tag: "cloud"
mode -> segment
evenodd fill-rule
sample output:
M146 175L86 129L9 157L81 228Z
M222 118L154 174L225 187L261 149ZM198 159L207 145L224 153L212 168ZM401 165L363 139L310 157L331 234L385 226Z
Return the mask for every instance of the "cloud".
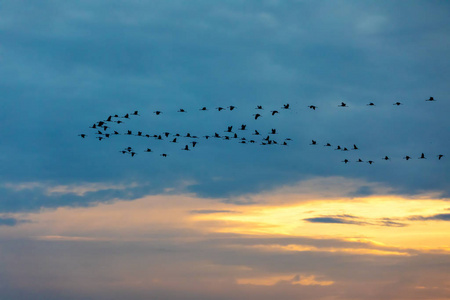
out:
M29 223L31 221L27 220L18 219L11 217L0 217L0 226L6 226L10 227L25 223Z
M343 224L360 225L364 226L365 225L383 226L392 227L402 227L407 226L407 224L401 223L391 219L387 218L372 219L368 218L363 218L355 216L349 215L337 215L333 216L324 216L308 218L302 219L308 222L317 223L328 223Z
M427 221L431 220L436 221L450 221L450 213L445 213L443 214L438 214L427 216L412 216L406 219L416 221Z
M190 213L193 214L208 214L225 213L238 213L237 211L227 210L215 210L202 209L198 210L191 210Z

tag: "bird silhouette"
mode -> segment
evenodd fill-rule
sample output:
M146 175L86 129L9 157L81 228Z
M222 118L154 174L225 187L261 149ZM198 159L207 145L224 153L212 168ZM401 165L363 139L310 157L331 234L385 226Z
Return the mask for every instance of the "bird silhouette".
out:
M273 116L278 113L280 113L276 110L272 110L274 111L271 111L272 115Z
M359 158L357 161L358 162L363 162L363 160Z
M181 108L181 109L178 110L178 112L187 112L185 110Z
M253 134L254 135L260 135L260 134L256 129Z
M397 106L404 105L400 102L396 102L392 105L395 105Z
M333 150L341 150L341 147L339 145Z
M256 120L260 117L262 116L259 114L254 114L253 116L255 117L255 121Z
M432 97L428 98L430 99L424 100L427 101L437 101Z
M239 130L246 130L246 125L244 124L242 124Z
M232 130L232 127L234 126L228 126L226 131L224 132L230 132L231 134Z
M323 146L329 147L333 146L329 143L327 143Z
M233 110L237 107L234 106L230 106L228 107L231 112Z
M352 150L358 150L359 149L354 143L353 146Z
M312 105L307 106L311 109L316 110L317 106L313 105Z
M421 153L421 157L420 155L419 159L426 159L425 155L423 154L425 153Z
M346 164L350 161L347 159L345 159L341 162L344 162Z
M257 105L256 109L262 110L264 108L260 105Z
M387 156L386 156L383 158L381 159L388 161L386 160L390 160L391 159Z
M174 143L177 143L177 138L175 138L170 142Z
M442 157L444 157L444 155L440 154L438 156L437 154L438 160L441 160Z
M188 145L184 145L186 146L181 150L190 151L188 147Z
M285 109L289 109L290 105L288 104L284 104L282 108Z
M163 153L159 156L165 157L169 156L165 153Z
M337 106L342 107L347 107L349 106L345 103L343 102L342 101L340 105Z
M367 103L367 106L374 106L376 105L372 102L371 101L368 105Z
M411 157L407 155L403 158L406 160L412 159L411 158Z
M219 111L224 110L224 108L222 107L217 107L216 109Z
M310 145L316 145L318 143L314 140L313 139Z
M271 130L269 134L277 134L276 129L274 128L272 129Z
M159 111L155 111L153 112L157 115L159 115L163 112Z
M368 161L367 162L367 163L372 164L375 162L371 160L370 160Z
M84 138L88 135L84 134L79 134L78 136L82 137L80 138Z
M153 151L149 148L148 148L144 151L147 152L151 152Z
M208 109L205 107L203 107L199 110L206 111Z
M132 114L132 115L139 116L138 111L134 111Z

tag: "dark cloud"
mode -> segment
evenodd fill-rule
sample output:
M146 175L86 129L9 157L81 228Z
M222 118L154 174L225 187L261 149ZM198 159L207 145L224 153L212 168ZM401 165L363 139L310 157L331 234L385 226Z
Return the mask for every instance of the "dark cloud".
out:
M438 214L427 216L413 216L408 218L408 220L417 221L427 221L431 220L438 221L450 221L450 213L447 213L443 214Z
M325 216L308 218L302 219L308 222L315 223L333 223L340 224L365 225L385 226L390 227L402 227L407 226L407 224L401 223L396 221L388 218L376 219L371 219L358 217L344 214L345 215L341 215Z
M27 220L23 220L9 217L0 217L0 226L11 226L9 227L15 226L19 224L31 222Z
M230 198L272 189L316 176L340 176L383 184L397 193L413 195L425 191L449 193L448 159L437 160L436 155L450 148L446 133L448 123L446 114L449 70L445 52L450 26L444 13L446 6L438 3L413 4L341 2L309 5L299 2L256 1L217 3L198 1L189 5L181 1L130 2L127 6L116 0L106 7L102 1L80 1L75 4L44 1L38 6L30 1L20 2L6 1L1 14L0 30L2 71L0 75L1 112L2 142L0 149L0 181L17 183L41 181L67 185L89 182L138 183L143 187L130 195L160 192L184 181L196 182L185 189L202 197ZM122 136L99 143L88 128L94 122L116 113L121 115L138 109L142 115L117 128L158 133L164 131L203 135L224 131L227 125L247 124L249 128L266 132L275 127L281 136L293 138L289 147L263 147L201 140L195 152L180 153L178 145ZM31 201L27 205L22 195L9 193L6 201L11 210L45 207L49 201L38 195L28 195ZM213 109L200 116L198 107L211 107L235 105L239 108L233 113L219 114ZM69 204L103 201L109 197L86 194L84 199L63 199ZM335 151L321 146L327 143L349 147L356 143L360 150L347 152ZM280 109L283 103L290 103L292 108L273 118L266 113L273 109ZM127 146L134 146L139 153L132 159L117 152ZM159 153L170 150L168 159L142 153L149 146ZM375 192L368 185L353 192L350 197L370 195ZM263 117L256 122L252 117L256 104L265 106ZM373 165L355 162L358 158L376 161ZM189 112L182 117L175 112L182 106ZM337 108L341 100L350 104L348 109ZM76 135L86 131L89 135L84 141ZM391 104L400 100L406 104L397 108ZM429 96L435 96L436 103L425 103ZM311 103L319 107L315 112L306 107ZM309 146L311 139L318 140L318 147ZM163 110L159 119L154 116L154 110ZM423 151L428 160L416 159ZM402 159L406 154L414 157L409 162ZM376 102L376 107L366 107L368 101ZM393 158L389 161L381 160L386 155ZM350 164L340 163L349 158Z

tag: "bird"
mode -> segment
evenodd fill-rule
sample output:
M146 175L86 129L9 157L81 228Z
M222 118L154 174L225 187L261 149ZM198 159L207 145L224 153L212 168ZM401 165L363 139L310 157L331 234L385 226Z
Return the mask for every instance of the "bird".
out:
M181 109L178 110L178 112L187 112L185 110L181 108Z
M333 150L341 150L341 147L339 145Z
M190 142L192 143L192 147L195 147L197 143L196 141L192 141L194 142Z
M230 132L231 134L232 130L232 127L234 126L228 126L226 131L224 132Z
M424 101L437 101L432 97L428 97L430 98Z
M318 106L312 105L307 106L311 109L315 110L317 107Z
M288 104L284 104L282 108L285 109L289 109L290 105Z
M407 155L403 158L406 160L412 159L411 158L411 157Z
M255 120L256 120L260 117L262 116L259 114L255 114L252 116L255 116Z
M318 143L314 140L313 139L310 145L316 145Z
M140 116L138 113L138 111L135 111L131 114L133 115Z
M255 132L254 131L253 135L260 135L260 134L256 129Z
M330 147L332 146L330 143L328 143L323 146Z
M371 160L370 160L368 161L367 162L367 163L372 164L375 162Z
M347 151L349 150L345 147L341 150L343 151Z
M376 105L372 102L371 102L366 105L368 106L374 106Z
M358 162L362 162L364 161L359 158L357 161Z
M350 161L347 159L345 159L341 162L344 162L346 164Z
M381 159L388 161L386 160L390 160L391 159L387 156L386 156L383 158Z
M441 160L442 157L444 157L444 155L440 154L438 156L437 154L438 160Z
M80 134L77 136L82 136L80 137L84 138L88 135L84 134Z
M224 110L224 108L222 107L217 107L216 109L219 111Z
M396 102L392 105L400 106L398 105L404 105L400 102Z
M258 109L261 110L264 108L260 105L256 105L258 106L254 109Z
M134 156L134 155L138 154L134 152L130 152L130 154L133 158Z
M273 116L278 113L280 113L276 110L272 110L274 111L271 111L272 115Z
M271 130L269 134L277 134L276 129L274 128L272 129Z
M342 107L347 107L349 106L345 103L343 102L342 101L340 105L337 106Z
M231 106L228 107L230 111L234 110L236 107L231 105Z
M352 150L358 150L359 149L354 143Z
M144 151L147 152L151 152L153 151L149 148L148 148Z
M175 138L170 142L174 143L177 143L177 138Z
M206 111L208 109L205 107L203 107L200 109L198 110Z
M423 152L419 158L420 159L426 159L425 155L424 154Z
M244 124L242 124L240 129L238 130L246 130L246 125Z
M189 151L188 145L185 145L185 146L186 147L181 150Z
M157 115L159 115L163 112L159 111L155 111L153 112Z
M104 121L111 122L112 120L112 116L110 116Z
M169 156L165 153L163 153L159 156L165 157Z
M129 119L129 114L127 114L122 117L123 118Z

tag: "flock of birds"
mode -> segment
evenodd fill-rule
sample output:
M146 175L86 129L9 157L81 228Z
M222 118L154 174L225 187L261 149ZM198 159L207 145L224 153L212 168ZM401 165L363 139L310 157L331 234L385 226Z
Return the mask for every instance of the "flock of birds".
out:
M133 136L145 138L152 138L160 141L164 140L174 144L179 143L185 145L179 149L182 151L191 151L199 144L201 139L208 140L212 139L229 140L234 140L241 144L258 144L264 146L271 146L278 145L287 147L292 139L288 137L277 139L274 138L278 135L278 131L275 127L264 133L260 130L248 130L246 123L239 126L227 126L223 131L215 132L209 135L198 136L190 133L185 134L164 132L156 134L151 134L140 131L127 130L123 131L115 129L115 124L122 124L135 117L140 116L139 111L135 111L122 116L116 115L109 115L106 119L95 122L90 128L93 132L93 135L100 141L105 140L118 135ZM128 146L118 151L121 153L133 157L140 152L150 153L155 152L150 148L138 150ZM322 146L345 152L359 150L359 147L355 144L349 148L338 145L333 147L330 143L326 143ZM255 121L263 116L264 107L258 104L255 108L255 113L252 115ZM274 116L285 110L290 110L292 106L288 103L282 105L279 110L271 110L269 115ZM226 110L232 111L238 108L232 105L227 107L220 107L213 108L220 112ZM356 162L360 163L365 162L369 164L374 164L375 160L369 160L365 161L359 158ZM345 102L341 102L337 107L346 108L350 107ZM310 146L317 146L320 144L315 140L311 140ZM311 110L316 110L319 106L313 105L306 106ZM181 108L176 111L179 113L187 113L187 109ZM160 116L164 112L157 110L153 112L156 116ZM417 159L428 159L423 152ZM407 161L414 158L411 156L407 155L402 158ZM380 158L386 161L391 160L390 156L385 156ZM432 96L424 101L432 102L436 101ZM436 154L437 159L440 160L445 156L442 154ZM200 107L199 111L208 111L208 107ZM251 132L251 138L242 134L246 132ZM168 157L168 153L160 153L160 157ZM397 106L404 105L400 101L392 104ZM85 138L90 135L82 133L78 136ZM372 102L365 105L372 107L377 106ZM342 162L346 164L351 161L345 158Z

